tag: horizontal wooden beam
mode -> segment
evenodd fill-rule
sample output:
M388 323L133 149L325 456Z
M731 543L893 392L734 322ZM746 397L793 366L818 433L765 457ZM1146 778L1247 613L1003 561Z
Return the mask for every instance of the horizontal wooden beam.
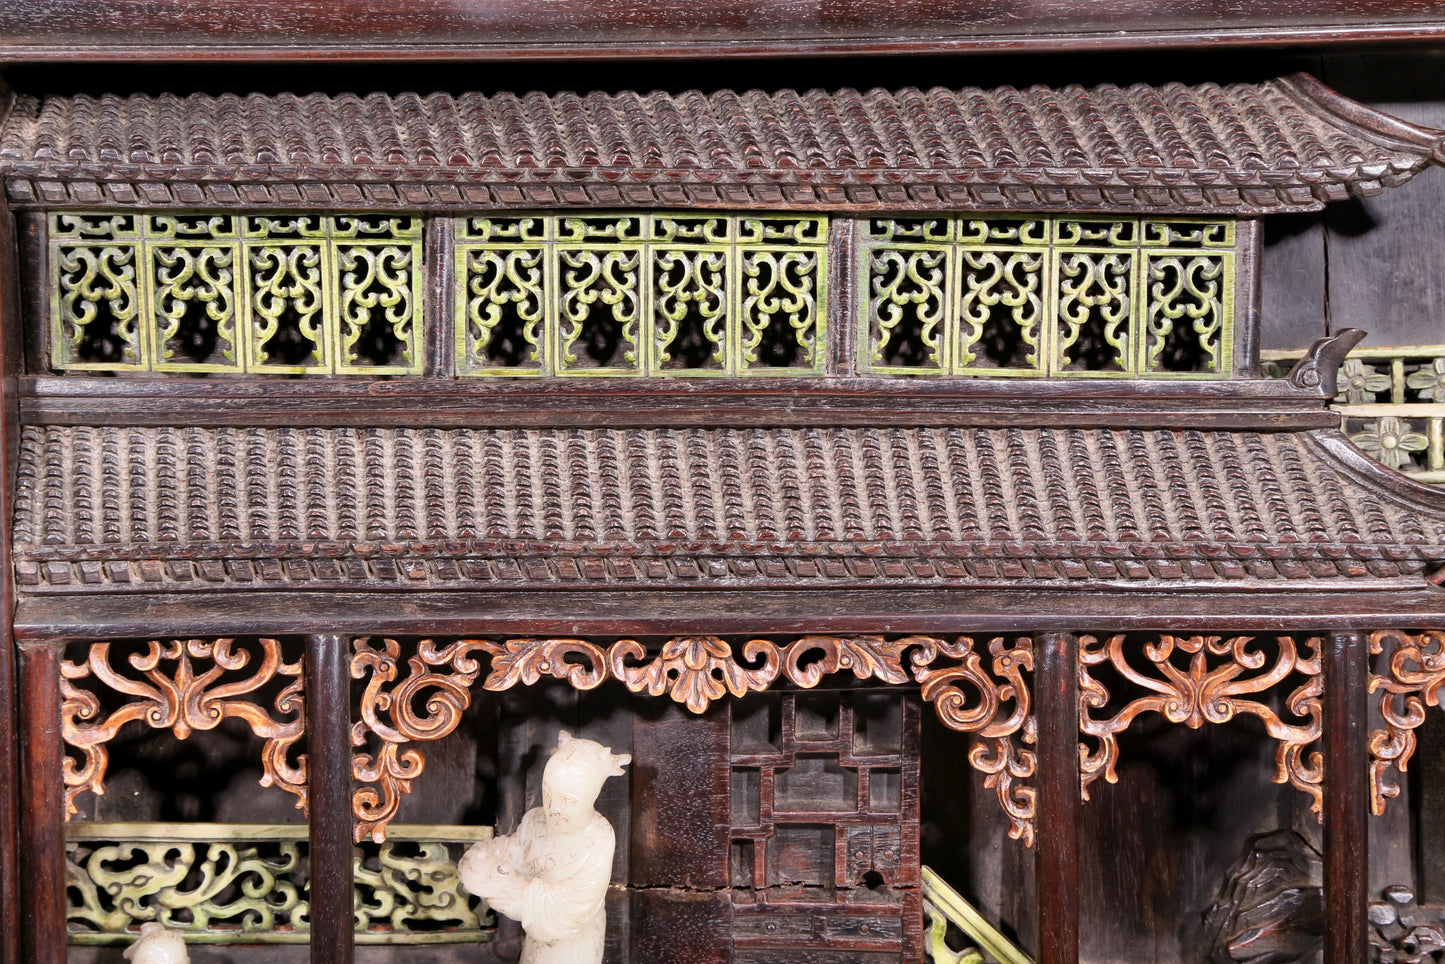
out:
M1256 593L1121 591L1110 592L817 590L812 592L714 590L368 593L251 592L21 599L14 624L17 637L37 642L77 636L96 639L147 636L223 636L319 632L412 635L500 634L546 635L786 634L805 626L808 632L906 633L919 632L1005 633L1059 631L1318 631L1323 625L1355 630L1403 626L1445 626L1445 592L1435 589L1392 592L1285 592Z
M1200 428L1214 430L1301 430L1338 427L1338 415L1326 411L1321 400L1281 381L1116 381L1083 379L1033 380L1023 396L1015 379L752 379L689 381L678 379L501 379L317 380L313 382L281 378L149 379L46 377L22 380L21 420L29 424L80 425L332 426L485 427L649 427L818 425L923 425Z
M442 4L340 0L299 0L283 4L246 0L161 0L140 7L126 0L29 0L0 8L0 58L13 62L100 60L196 61L213 60L505 60L565 57L736 57L925 52L1108 50L1152 48L1310 45L1440 41L1445 35L1445 3L1431 0L1405 5L1384 0L1262 0L1244 8L1218 0L1168 0L1144 5L1113 0L1096 3L956 0L894 3L827 0L811 4L742 0L600 3L593 0L469 0Z

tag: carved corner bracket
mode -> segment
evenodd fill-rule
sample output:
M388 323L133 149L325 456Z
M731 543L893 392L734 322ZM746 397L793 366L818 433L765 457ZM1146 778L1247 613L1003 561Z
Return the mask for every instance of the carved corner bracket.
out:
M1416 747L1415 731L1424 721L1427 708L1433 704L1445 710L1445 631L1433 630L1414 634L1398 630L1382 630L1371 633L1368 641L1370 654L1376 657L1389 650L1382 674L1371 673L1368 692L1378 695L1378 707L1385 726L1369 734L1371 810L1376 816L1384 813L1389 799L1399 795L1398 775L1406 771Z
M1083 798L1088 799L1088 787L1100 778L1117 782L1118 738L1140 715L1154 711L1172 723L1198 728L1206 723L1225 723L1242 714L1256 717L1278 743L1275 782L1291 784L1311 797L1311 812L1322 814L1323 772L1321 752L1312 749L1322 734L1321 639L1274 635L1272 648L1253 636L1176 636L1164 633L1136 647L1126 645L1126 634L1102 638L1080 635L1080 730L1095 745L1081 744L1081 775ZM1109 715L1110 693L1095 668L1109 665L1126 683L1146 691ZM1258 698L1296 674L1303 679L1286 697L1287 711L1299 722L1289 722Z
M1011 836L1032 840L1033 790L1016 782L1034 775L1034 754L1015 741L1034 742L1028 688L1021 674L1032 667L1031 641L1024 638L1007 647L1001 638L990 643L993 673L986 671L972 639L964 636L952 643L936 637L829 636L817 634L782 643L764 639L747 640L736 655L731 642L716 636L674 637L653 654L637 639L619 639L606 646L583 639L555 638L492 640L465 639L446 645L423 639L402 670L399 643L385 638L377 648L368 637L353 641L352 678L366 680L359 720L353 725L353 775L360 784L352 797L357 839L385 840L386 828L426 762L417 744L441 739L453 731L471 702L470 689L482 675L481 655L489 661L482 689L495 692L553 677L584 691L614 678L632 692L669 696L695 713L705 712L715 700L768 689L780 676L803 688L815 687L825 676L840 672L897 685L917 681L945 724L985 740L970 753L970 762L986 774L986 785L996 790L1012 823ZM940 657L954 662L934 667Z
M109 756L106 746L127 723L138 720L155 729L170 729L178 739L186 739L192 732L215 729L225 719L242 719L263 742L261 785L274 785L298 797L297 808L307 809L306 759L303 754L293 764L290 753L305 731L302 664L283 661L280 641L264 637L255 641L255 650L230 638L150 641L145 652L131 653L120 668L112 664L109 643L92 643L81 662L61 661L62 734L65 744L79 753L79 760L67 754L63 764L67 818L78 812L73 800L86 789L102 795ZM101 719L102 703L96 693L75 684L91 678L103 688L132 698ZM273 682L289 680L274 699L275 714L247 697Z

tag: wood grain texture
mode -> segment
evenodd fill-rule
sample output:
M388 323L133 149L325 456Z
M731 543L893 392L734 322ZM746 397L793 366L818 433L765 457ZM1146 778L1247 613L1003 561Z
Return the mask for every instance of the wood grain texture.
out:
M349 638L327 633L308 637L304 656L310 844L309 854L311 947L311 964L351 964L355 929L353 914L350 719L351 696Z
M1077 964L1079 959L1080 918L1079 827L1081 804L1079 774L1079 645L1077 637L1066 633L1043 633L1035 638L1035 687L1039 761L1036 852L1039 964Z
M18 603L14 631L21 640L55 640L82 633L88 638L109 639L173 635L257 635L313 632L323 629L357 634L444 635L485 634L532 635L789 634L804 626L815 632L929 633L944 625L979 633L1015 633L1107 624L1120 630L1216 631L1223 624L1241 631L1303 631L1317 628L1324 621L1350 628L1445 624L1445 603L1437 589L1347 593L1290 592L1283 589L1271 594L1168 592L1144 589L1127 592L864 590L797 592L708 590L662 591L446 593L231 593L206 596L162 594L147 597L29 598Z
M1062 0L1031 4L1022 0L910 0L900 3L836 0L801 6L773 0L723 0L711 3L508 0L501 2L407 3L378 0L302 0L282 5L256 0L165 0L139 8L122 0L11 0L0 7L0 55L16 60L259 58L411 59L612 56L780 55L869 51L1121 49L1196 44L1215 46L1431 39L1445 10L1436 0L1393 3L1386 0L1265 0L1244 8L1211 0L1177 0L1148 5L1119 0L1085 5Z
M1363 347L1441 343L1445 338L1440 309L1445 302L1445 247L1440 244L1440 212L1445 203L1445 177L1423 178L1413 191L1351 201L1328 210L1325 221L1328 232L1328 319L1331 332L1359 326L1371 333ZM1445 102L1440 101L1439 61L1399 62L1385 56L1334 57L1327 65L1329 78L1361 96L1419 123L1445 123Z
M14 609L13 581L0 579L0 893L19 894L21 875L18 852L21 814L18 700L18 680L16 654L9 621ZM19 305L19 266L15 219L8 210L0 206L0 467L0 519L9 520L13 512L13 481L18 452L18 398L16 376L21 367L23 341ZM20 964L20 907L12 900L0 904L0 964ZM0 571L10 568L9 545L0 545Z
M1324 675L1323 755L1325 790L1324 833L1325 964L1350 964L1368 959L1369 951L1366 910L1369 899L1368 719L1366 685L1369 672L1369 656L1365 637L1360 633L1336 632L1328 635L1322 659Z
M23 960L28 964L64 964L66 957L66 898L64 842L60 680L58 647L36 647L20 649L21 772L25 810L22 820L21 862L25 870L19 897Z

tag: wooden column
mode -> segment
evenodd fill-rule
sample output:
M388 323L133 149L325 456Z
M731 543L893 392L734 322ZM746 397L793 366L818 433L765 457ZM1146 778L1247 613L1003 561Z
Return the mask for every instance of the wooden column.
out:
M20 894L18 849L20 836L20 764L17 709L18 689L16 658L10 620L14 609L9 520L13 518L13 491L19 434L16 375L19 371L22 354L18 244L15 218L8 208L0 207L0 521L0 571L5 577L0 579L0 894ZM4 900L0 902L0 964L21 964L19 901Z
M1079 927L1078 870L1078 830L1081 801L1079 762L1078 640L1074 635L1052 633L1036 636L1035 663L1035 709L1038 733L1038 795L1036 813L1036 886L1039 935L1038 964L1077 964Z
M353 823L351 810L350 679L345 635L315 635L307 638L304 666L307 727L307 763L310 841L310 881L311 961L315 964L352 964L354 937L353 900Z
M1324 836L1325 964L1355 964L1369 959L1367 920L1369 864L1368 849L1368 764L1366 691L1369 665L1366 640L1361 633L1338 632L1327 635L1323 653L1323 676Z
M19 860L24 868L19 902L23 960L28 964L64 964L67 954L64 837L64 799L59 647L44 647L20 649L20 716L22 795L24 802Z

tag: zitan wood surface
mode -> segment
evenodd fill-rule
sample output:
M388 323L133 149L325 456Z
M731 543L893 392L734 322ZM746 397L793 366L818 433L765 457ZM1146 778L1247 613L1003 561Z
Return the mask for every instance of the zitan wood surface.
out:
M1122 630L1217 631L1221 625L1241 631L1308 631L1324 622L1349 628L1445 624L1445 602L1437 588L1380 592L1290 592L1282 587L1268 595L1148 589L1125 592L858 590L809 592L716 590L501 593L446 592L413 594L330 592L245 593L22 599L16 610L15 633L20 639L55 640L82 633L86 638L111 639L161 635L259 635L282 632L331 631L365 634L649 635L670 634L796 633L802 626L813 632L1022 632L1108 625Z
M1325 786L1324 841L1324 894L1326 927L1323 964L1350 964L1366 959L1369 949L1366 911L1369 895L1368 714L1365 689L1360 682L1369 674L1369 651L1362 633L1330 633L1322 657L1324 676L1322 745Z
M1305 73L1256 84L1065 87L870 90L619 94L407 94L18 97L0 135L0 173L13 206L54 208L99 206L478 210L657 206L936 210L1093 210L1255 213L1318 209L1323 203L1399 185L1442 157L1442 132L1412 126L1349 101Z
M353 915L350 723L351 691L347 637L337 635L317 635L308 638L304 656L308 790L310 909L312 964L351 964L355 930Z
M24 433L14 529L17 582L24 593L100 593L373 587L387 590L624 587L782 588L1112 586L1272 589L1282 580L1319 588L1412 588L1445 557L1445 514L1356 486L1305 434L1049 430L695 430L555 431L31 428Z
M188 380L66 376L20 378L21 417L27 424L101 426L256 426L461 428L799 426L870 425L966 425L970 427L1110 427L1288 430L1338 427L1338 416L1324 410L1318 393L1302 391L1279 379L1233 382L1192 380L1131 382L1126 388L1109 379L1013 380L923 378L914 380L874 378L709 380L706 385L682 380L558 379L544 385L517 379L452 382L439 379L415 381L242 379Z
M1038 826L1036 866L1039 964L1077 964L1079 957L1081 894L1079 860L1080 785L1077 776L1080 687L1078 682L1079 644L1077 636L1064 633L1046 633L1038 636L1035 688L1038 735Z
M66 958L65 875L62 780L58 779L62 771L61 707L59 652L51 647L20 649L20 729L22 756L20 769L24 803L19 859L25 870L22 889L17 896L21 909L22 960L29 964L64 964Z
M19 894L21 874L18 852L22 801L20 781L13 776L20 772L20 746L9 736L18 732L18 674L10 621L14 608L13 581L0 579L0 893ZM12 516L14 467L18 454L18 398L16 378L20 365L21 328L17 284L18 273L15 218L0 206L0 467L0 519L8 520ZM0 964L20 964L20 908L13 899L0 906ZM9 567L9 545L0 546L0 567Z
M1170 0L1160 3L993 0L888 3L830 0L802 7L773 0L727 0L702 4L681 3L514 0L411 4L379 0L303 1L281 5L262 1L164 0L139 9L120 0L11 0L0 7L1 56L11 60L197 59L212 58L283 60L305 58L413 60L609 56L783 55L871 51L896 53L956 50L1077 50L1157 47L1356 43L1437 38L1445 8L1434 0L1403 3L1380 0L1267 0L1243 6L1208 0Z

